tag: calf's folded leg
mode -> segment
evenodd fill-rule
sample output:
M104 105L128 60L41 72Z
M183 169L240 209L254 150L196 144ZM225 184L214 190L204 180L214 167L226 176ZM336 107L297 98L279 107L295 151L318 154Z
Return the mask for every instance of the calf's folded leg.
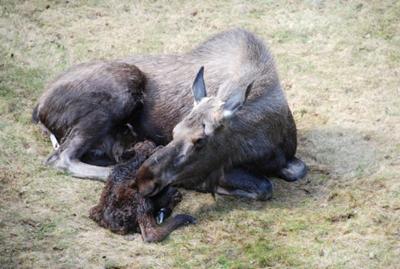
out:
M180 214L168 219L161 225L157 225L152 210L152 206L148 200L147 202L144 198L140 197L140 198L137 214L137 218L143 240L146 242L157 242L161 241L167 237L171 232L182 226L195 223L195 219L191 216L183 214Z

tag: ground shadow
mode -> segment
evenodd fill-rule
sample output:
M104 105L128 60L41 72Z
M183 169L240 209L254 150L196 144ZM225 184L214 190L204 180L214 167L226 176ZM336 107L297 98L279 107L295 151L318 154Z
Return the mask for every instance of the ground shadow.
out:
M306 162L309 168L307 176L299 181L290 183L278 178L270 178L273 184L274 190L273 198L268 201L256 201L244 198L231 197L218 195L214 203L200 206L193 214L207 216L208 212L217 211L221 214L225 214L237 208L253 211L260 211L270 208L295 208L306 199L311 198L316 199L320 199L326 196L329 191L329 187L336 183L357 178L375 172L377 167L380 154L377 149L377 143L371 135L364 131L334 127L327 128L318 128L303 130L299 131L299 147L297 156Z

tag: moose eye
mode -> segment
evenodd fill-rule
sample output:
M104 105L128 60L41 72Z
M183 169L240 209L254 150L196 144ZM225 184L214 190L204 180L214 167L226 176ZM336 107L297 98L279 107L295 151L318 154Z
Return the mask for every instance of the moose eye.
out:
M206 138L198 138L194 140L193 143L196 150L198 150L202 148L206 143Z

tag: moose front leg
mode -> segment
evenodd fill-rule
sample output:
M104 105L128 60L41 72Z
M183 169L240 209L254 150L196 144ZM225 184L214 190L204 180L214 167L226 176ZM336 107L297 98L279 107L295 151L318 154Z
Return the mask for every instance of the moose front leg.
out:
M262 176L258 176L247 171L243 169L238 168L234 168L219 178L217 187L215 192L219 194L236 196L250 198L250 199L266 201L272 197L272 184L266 177Z
M259 176L241 168L235 168L225 173L222 169L217 170L210 174L208 178L201 184L193 186L193 184L182 184L181 186L188 189L191 189L202 192L210 192L225 195L249 198L251 199L264 201L270 199L272 196L272 183L264 176Z
M172 218L167 219L162 225L157 225L156 221L153 214L153 207L149 201L141 197L139 199L139 205L137 211L137 217L142 237L145 242L157 242L161 241L167 237L171 232L180 227L186 225L195 223L195 219L191 216L183 214L177 215Z

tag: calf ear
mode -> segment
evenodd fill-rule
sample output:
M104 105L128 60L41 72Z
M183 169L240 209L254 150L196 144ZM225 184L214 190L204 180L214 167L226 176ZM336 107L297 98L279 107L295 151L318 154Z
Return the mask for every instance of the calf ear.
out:
M198 104L201 100L202 99L207 96L206 89L204 81L204 67L202 66L198 72L192 86L192 92L194 97L195 103L196 104Z
M225 101L223 115L225 119L227 119L232 118L235 114L243 105L246 101L249 94L252 88L254 81L253 81L244 89L239 89L237 90Z

